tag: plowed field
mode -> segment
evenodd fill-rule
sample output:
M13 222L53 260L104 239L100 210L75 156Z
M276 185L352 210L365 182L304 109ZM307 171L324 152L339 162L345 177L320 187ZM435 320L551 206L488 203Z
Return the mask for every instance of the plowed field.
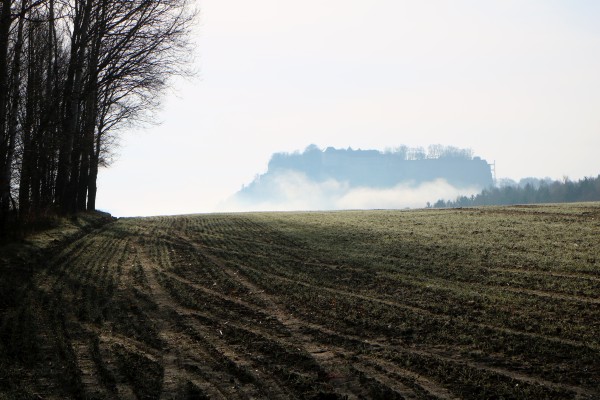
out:
M295 213L218 214L120 219L62 246L31 269L31 283L16 292L17 300L1 306L0 398L177 399L220 399L357 398L408 399L503 398L600 399L600 204L573 205L440 210Z

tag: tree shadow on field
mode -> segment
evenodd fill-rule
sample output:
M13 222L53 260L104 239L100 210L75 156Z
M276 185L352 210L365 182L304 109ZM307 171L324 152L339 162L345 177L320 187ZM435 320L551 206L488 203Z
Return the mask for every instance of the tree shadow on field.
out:
M76 366L72 343L74 331L66 315L82 304L74 294L79 292L93 294L93 282L86 284L65 273L65 269L56 267L65 260L65 255L61 254L66 243L77 240L94 227L86 227L75 234L50 242L47 247L42 248L26 243L13 243L0 247L0 398L22 399L37 398L43 394L65 398L82 397L81 378ZM83 332L80 327L75 332ZM58 286L54 282L62 282Z
M55 378L55 382L59 382L62 387L72 387L73 374L64 374L67 370L62 360L65 356L66 347L61 344L64 334L64 318L53 293L49 293L35 286L34 278L37 273L47 268L47 260L52 257L53 250L40 251L21 245L10 245L3 248L3 255L0 264L0 326L0 393L10 394L8 398L27 398L33 396L35 388L31 381L32 371L48 366L52 366L44 373ZM59 390L57 393L67 394Z

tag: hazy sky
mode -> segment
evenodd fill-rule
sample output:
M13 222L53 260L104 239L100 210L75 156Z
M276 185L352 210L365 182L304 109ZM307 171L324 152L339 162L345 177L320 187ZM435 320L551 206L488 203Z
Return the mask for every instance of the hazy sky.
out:
M472 148L475 154L497 164L498 177L522 178L527 176L577 179L600 174L600 4L598 0L436 0L198 0L201 15L196 29L197 55L190 55L199 73L196 80L174 82L175 91L165 95L160 127L123 132L118 159L111 167L100 172L97 206L118 216L211 212L266 168L272 152L301 150L311 143L323 147L383 149L400 145L421 146L440 144Z

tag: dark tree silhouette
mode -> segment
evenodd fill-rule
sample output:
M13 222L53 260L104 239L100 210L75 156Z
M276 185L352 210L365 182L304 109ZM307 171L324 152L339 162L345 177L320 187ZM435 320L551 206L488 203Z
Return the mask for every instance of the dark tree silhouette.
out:
M170 76L191 74L187 63L190 46L189 36L195 13L187 0L0 0L0 226L4 237L11 223L25 223L49 211L65 213L96 209L98 167L107 164L117 132L124 127L151 122L153 113L159 104L161 93L167 88Z

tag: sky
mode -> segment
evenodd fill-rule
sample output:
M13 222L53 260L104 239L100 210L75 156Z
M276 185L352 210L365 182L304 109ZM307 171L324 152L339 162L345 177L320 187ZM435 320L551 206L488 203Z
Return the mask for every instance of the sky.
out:
M243 186L265 171L272 153L300 151L312 144L325 147L384 150L404 144L413 147L441 144L473 149L474 154L495 163L498 178L544 177L577 179L600 174L600 28L600 2L593 0L302 0L196 0L200 14L192 36L197 50L188 56L198 75L190 79L173 79L172 90L164 94L157 126L123 131L114 164L100 171L97 207L116 216L156 215L226 211L222 206Z

